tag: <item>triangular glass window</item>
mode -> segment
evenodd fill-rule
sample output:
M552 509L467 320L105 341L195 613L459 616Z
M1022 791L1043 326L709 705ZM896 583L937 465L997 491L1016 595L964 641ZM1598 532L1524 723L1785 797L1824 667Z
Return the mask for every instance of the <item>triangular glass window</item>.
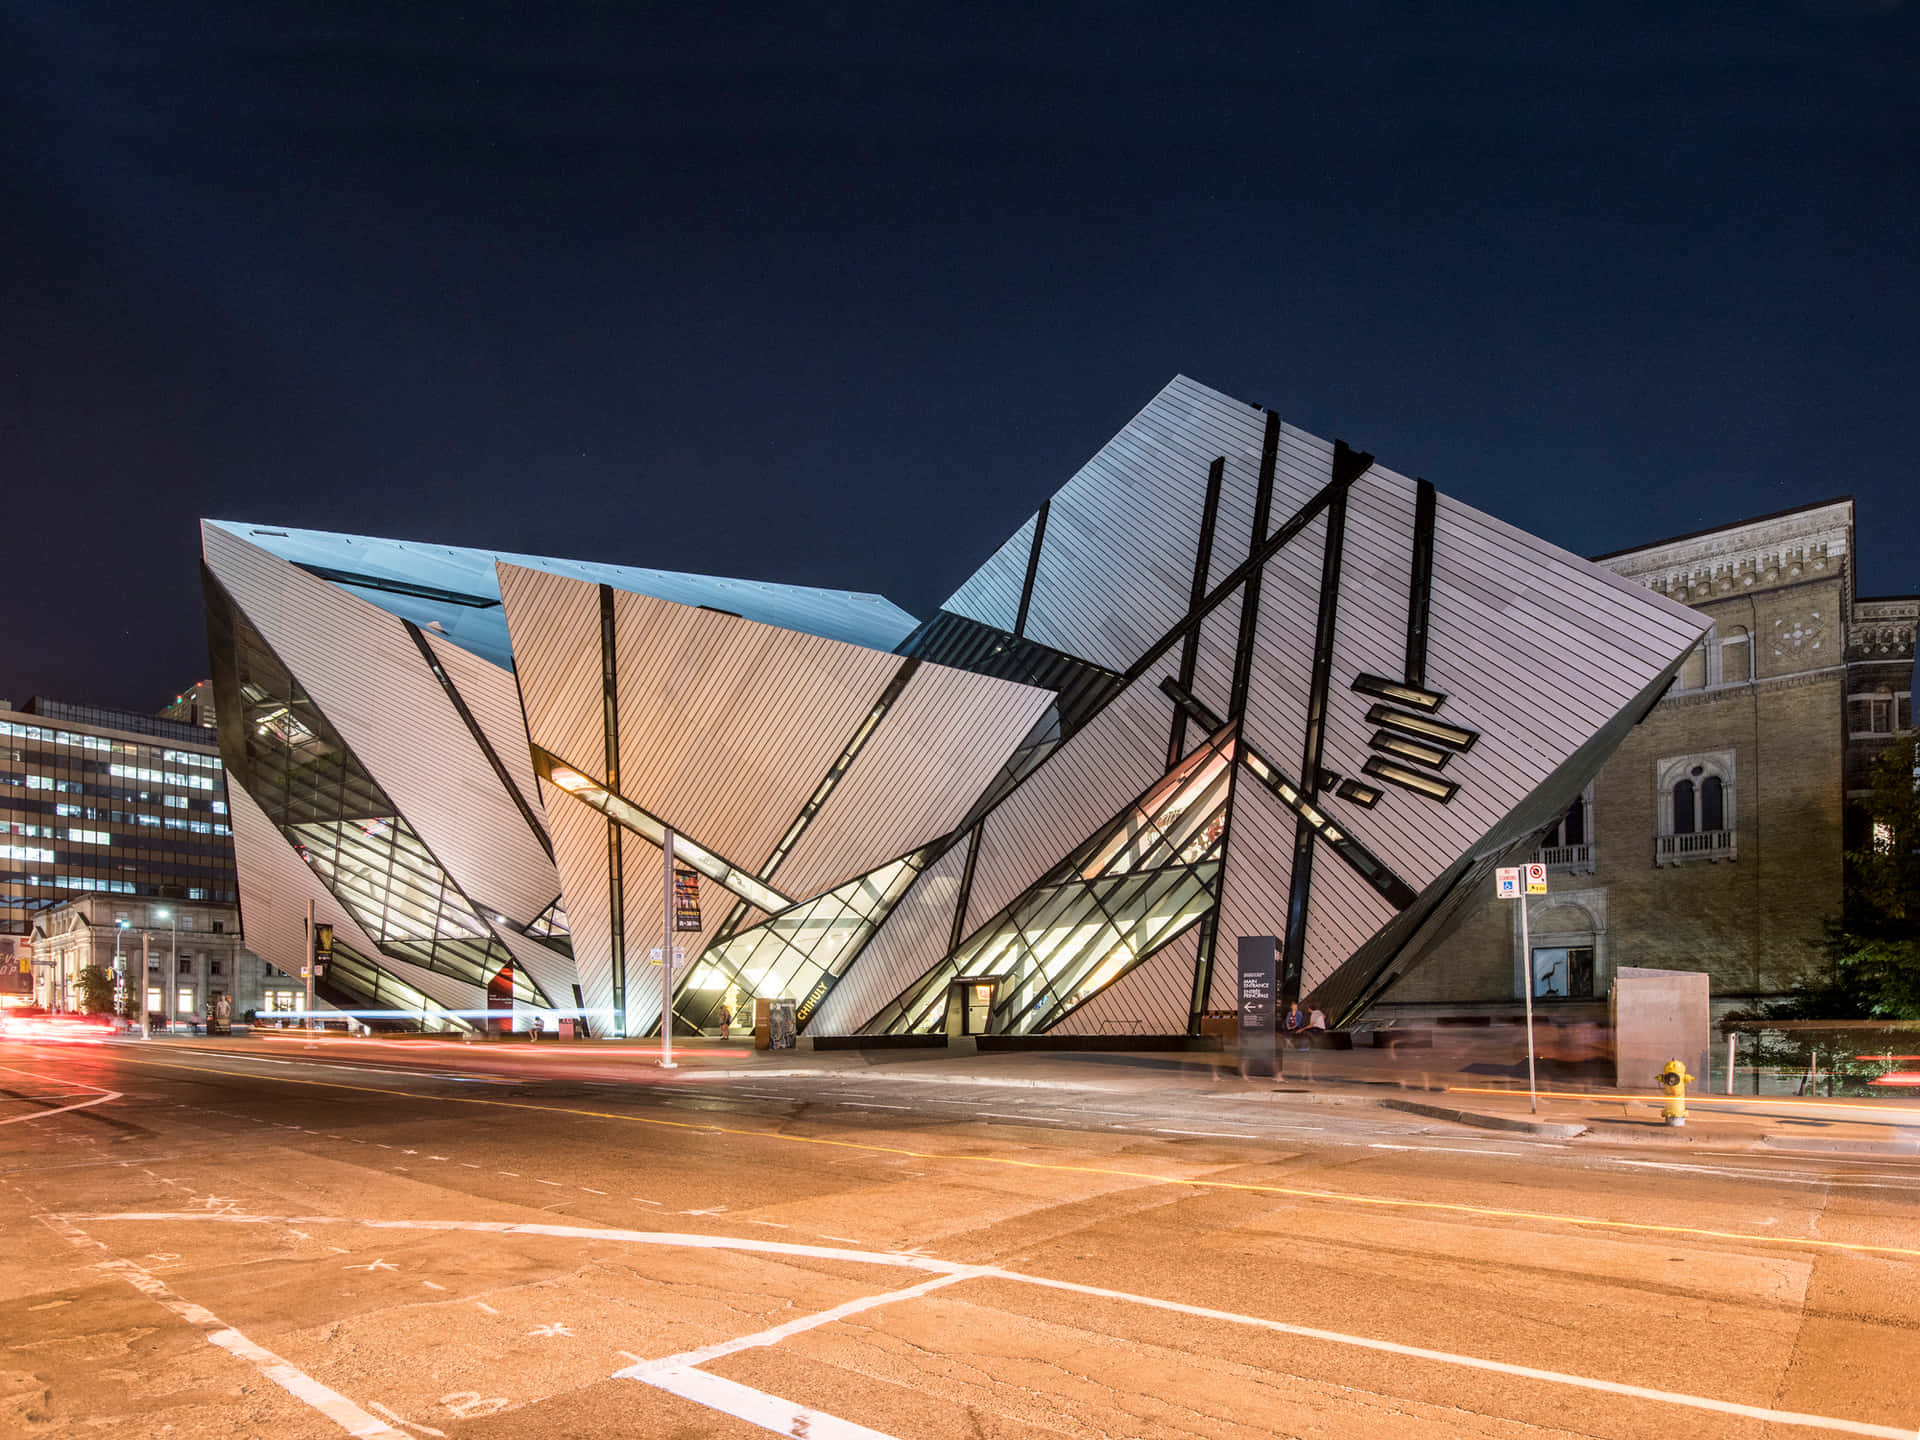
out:
M1044 1031L1201 918L1217 901L1225 834L1227 797L1236 746L1228 727L1180 763L1123 814L1106 826L877 1016L865 1029L870 1033L914 1033L941 1029L952 987L961 980L991 986L989 1033L1027 1034Z

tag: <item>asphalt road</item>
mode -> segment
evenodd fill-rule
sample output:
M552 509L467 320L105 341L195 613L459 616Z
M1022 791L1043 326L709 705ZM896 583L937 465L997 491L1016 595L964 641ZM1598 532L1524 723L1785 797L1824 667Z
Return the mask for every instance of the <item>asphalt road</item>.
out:
M478 1048L0 1043L0 1434L29 1436L752 1437L1268 1436L1388 1437L1920 1435L1920 1163L1893 1155L1655 1154L1611 1144L1496 1137L1364 1105L1275 1103L1274 1088L1223 1077L1208 1094L1077 1090L827 1076L663 1075L639 1057Z

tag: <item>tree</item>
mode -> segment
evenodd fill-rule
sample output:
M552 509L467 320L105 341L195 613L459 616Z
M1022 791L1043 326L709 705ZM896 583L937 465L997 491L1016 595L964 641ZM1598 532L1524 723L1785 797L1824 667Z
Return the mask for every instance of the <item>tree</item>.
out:
M1820 972L1796 987L1790 1000L1766 1009L1775 1018L1814 1019L1920 1019L1920 735L1909 735L1888 746L1870 767L1869 833L1867 846L1846 853L1845 922L1829 922Z
M1867 847L1849 853L1849 928L1894 936L1920 934L1920 734L1912 734L1886 747L1870 767L1870 832Z
M81 1011L90 1014L103 1014L112 1012L114 989L113 977L105 970L97 966L87 966L78 971L77 984Z

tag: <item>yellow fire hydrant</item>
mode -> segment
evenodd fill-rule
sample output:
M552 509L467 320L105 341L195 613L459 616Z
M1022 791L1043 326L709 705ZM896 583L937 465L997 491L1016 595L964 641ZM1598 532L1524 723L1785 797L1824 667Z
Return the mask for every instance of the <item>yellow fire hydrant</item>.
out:
M1687 1072L1682 1061L1676 1058L1671 1061L1655 1076L1666 1096L1661 1110L1666 1126L1684 1126L1686 1122L1686 1086L1696 1078Z

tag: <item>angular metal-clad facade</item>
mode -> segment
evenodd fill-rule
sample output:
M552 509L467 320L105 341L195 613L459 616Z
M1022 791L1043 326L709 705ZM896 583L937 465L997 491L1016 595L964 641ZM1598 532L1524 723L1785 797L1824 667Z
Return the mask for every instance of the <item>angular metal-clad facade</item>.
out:
M1230 957L1241 934L1280 938L1283 989L1344 1018L1358 1014L1415 963L1494 864L1552 822L1665 687L1707 627L1702 617L1274 415L1177 377L921 624L877 596L224 522L204 527L209 624L249 939L270 961L297 972L305 901L341 927L329 999L367 1012L477 1024L490 1007L585 1018L595 1033L647 1034L660 1026L667 831L701 913L670 983L676 1027L701 1028L756 998L792 997L804 1032L1187 1033L1235 1001Z

